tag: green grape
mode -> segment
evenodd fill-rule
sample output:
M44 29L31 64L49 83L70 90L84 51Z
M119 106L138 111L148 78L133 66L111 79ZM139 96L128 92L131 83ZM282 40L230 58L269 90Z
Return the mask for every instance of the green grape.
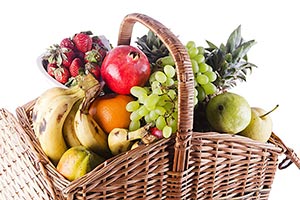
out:
M148 114L149 112L149 110L143 105L141 106L139 106L141 107L137 110L139 115L142 116L144 116Z
M167 78L166 82L164 83L166 87L167 86L168 87L174 85L175 82L174 81L172 78Z
M140 128L140 121L139 120L137 121L131 121L129 125L129 131L134 131Z
M161 83L158 81L156 80L151 83L151 87L152 91L157 88L160 88L161 87Z
M177 130L177 120L173 117L171 116L167 118L167 122L168 126L170 126L172 129L172 133L175 133Z
M143 104L144 104L145 100L149 97L148 96L147 94L145 94L141 95L139 98L138 96L138 101Z
M208 78L209 80L209 82L214 82L217 78L217 76L215 72L211 71L208 71L204 73Z
M166 102L170 100L170 98L165 94L161 96L160 95L160 99L157 103L157 106L165 106Z
M202 86L204 90L207 95L214 94L217 90L216 86L212 83L208 82L210 83L208 83L204 85L202 85Z
M198 103L198 97L196 96L194 96L194 105L195 107Z
M156 71L155 73L155 77L158 82L162 83L166 82L167 78L167 76L161 71Z
M151 73L151 74L150 76L148 81L151 85L155 80L156 82L155 74L156 73Z
M176 98L177 94L175 90L171 89L170 89L167 93L170 99L173 100Z
M195 47L191 47L193 48L188 49L188 53L191 59L192 58L193 58L198 54L199 50Z
M201 102L205 99L206 95L205 91L204 91L203 87L199 86L198 88L197 86L198 96L197 94L198 100L198 102Z
M163 127L162 131L164 139L165 138L169 138L172 134L172 128L171 127L166 125L167 126Z
M129 102L126 106L126 110L129 112L132 112L136 110L140 107L140 105L138 101L133 101Z
M165 65L164 68L164 72L168 78L173 78L175 75L176 71L174 67L170 65Z
M163 116L159 116L156 120L156 122L155 123L157 128L161 130L163 130L163 129L166 125L166 121L164 117Z
M173 60L172 56L169 55L158 59L156 62L156 64L160 65L161 66L169 65L174 66L175 64L174 60Z
M159 116L155 111L156 110L151 110L149 114L149 118L151 121L155 121Z
M144 119L146 123L151 123L149 122L155 121L151 119L150 114L151 112L148 113L148 114L144 116Z
M199 71L202 73L206 72L207 70L208 72L209 67L210 66L205 63L200 63L199 66Z
M130 89L130 93L134 96L138 98L141 96L148 93L147 92L143 87L138 86L134 86Z
M198 54L200 54L204 55L205 51L205 48L201 46L199 46L197 47L198 51Z
M205 75L204 74L200 74L198 73L196 78L197 82L201 85L207 84L209 82L209 78Z
M164 115L166 113L166 109L164 107L160 106L156 106L155 111L158 115Z
M147 109L151 111L152 110L154 110L156 105L160 98L159 95L155 94L153 94L153 93L149 95L145 100L144 104Z
M195 42L193 41L188 41L186 45L187 49L195 48L196 46Z
M142 118L141 114L140 116L137 109L136 111L133 111L130 115L130 120L133 121L138 121Z
M198 64L206 62L205 61L205 56L203 54L199 54L197 55L193 58Z
M162 89L160 88L154 88L152 92L154 94L160 95L163 94Z
M196 60L192 59L191 58L192 69L194 74L197 74L195 73L199 72L199 66Z

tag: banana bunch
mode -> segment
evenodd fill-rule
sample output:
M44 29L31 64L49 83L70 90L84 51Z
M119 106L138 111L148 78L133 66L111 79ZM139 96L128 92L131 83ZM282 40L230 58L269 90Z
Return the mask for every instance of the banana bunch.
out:
M71 147L81 145L85 146L95 152L104 157L109 157L110 153L107 143L107 136L87 112L89 104L95 96L99 94L100 90L102 89L100 84L93 76L89 74L78 80L78 85L68 88L53 87L47 90L38 98L34 106L32 114L32 121L33 129L40 143L41 147L45 153L53 163L55 165L58 163L62 155Z

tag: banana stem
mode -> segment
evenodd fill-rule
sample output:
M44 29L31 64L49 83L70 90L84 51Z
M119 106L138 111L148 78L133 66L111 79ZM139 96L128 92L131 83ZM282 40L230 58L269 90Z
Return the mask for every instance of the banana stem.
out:
M262 118L266 116L275 110L279 107L278 103L273 109L264 114L258 117Z

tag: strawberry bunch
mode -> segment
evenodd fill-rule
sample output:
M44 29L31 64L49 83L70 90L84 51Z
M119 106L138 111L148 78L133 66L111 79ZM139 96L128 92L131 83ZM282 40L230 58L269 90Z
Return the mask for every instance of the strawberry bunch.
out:
M76 84L76 76L91 73L99 80L100 78L100 67L104 58L109 50L111 50L111 45L107 39L103 36L94 36L91 31L75 33L74 36L62 39L59 44L55 44L49 47L46 52L43 56L42 61L43 66L49 75L56 79L59 82L67 86L71 85Z

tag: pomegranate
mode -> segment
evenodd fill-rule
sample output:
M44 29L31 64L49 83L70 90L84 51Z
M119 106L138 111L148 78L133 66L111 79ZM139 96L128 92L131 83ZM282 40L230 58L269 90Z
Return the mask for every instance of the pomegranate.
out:
M150 64L146 55L142 51L135 47L128 45L121 45L112 49L107 55L103 61L101 68L101 75L103 80L110 89L114 92L120 94L130 94L130 89L134 86L144 86L148 80L151 72L150 68Z

